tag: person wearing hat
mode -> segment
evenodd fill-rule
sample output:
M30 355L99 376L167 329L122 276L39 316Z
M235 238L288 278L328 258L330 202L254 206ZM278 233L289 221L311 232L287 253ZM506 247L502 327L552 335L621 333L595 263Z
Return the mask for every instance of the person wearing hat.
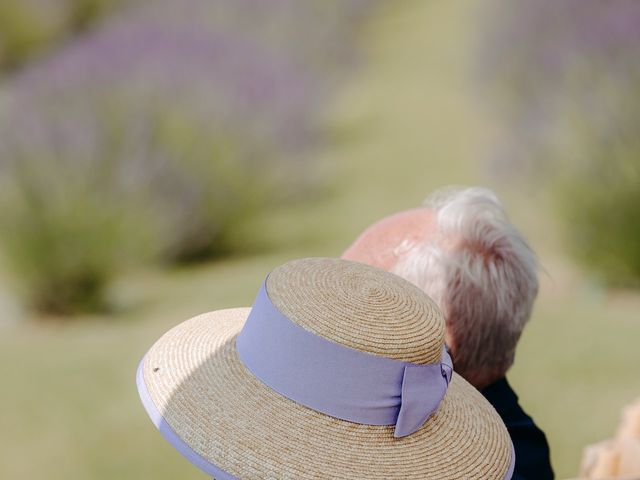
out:
M242 479L439 480L479 479L500 480L511 478L515 460L511 440L501 419L489 402L454 370L444 343L444 319L438 307L425 293L400 277L361 263L329 258L311 258L291 261L273 270L263 283L251 308L236 308L205 313L180 324L161 337L146 354L138 367L137 386L145 409L166 440L196 466L218 480Z
M538 289L536 257L521 235L508 219L500 202L489 189L474 188L447 188L434 192L425 202L423 207L396 213L375 223L363 232L343 254L343 258L366 263L394 273L416 285L434 299L444 313L446 324L446 339L457 372L478 389L493 405L507 426L515 447L516 456L515 477L536 480L554 479L546 437L519 405L518 398L504 376L513 363L518 340L531 312Z

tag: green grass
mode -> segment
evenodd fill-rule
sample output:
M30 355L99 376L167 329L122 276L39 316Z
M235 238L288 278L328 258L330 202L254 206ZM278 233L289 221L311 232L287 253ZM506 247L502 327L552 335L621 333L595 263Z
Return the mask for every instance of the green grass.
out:
M487 184L482 165L493 127L478 109L468 70L475 13L471 2L423 2L404 0L386 3L362 38L368 58L327 114L335 130L335 141L319 154L342 172L333 197L277 210L261 223L270 252L169 272L134 272L122 279L112 293L123 307L122 313L67 322L43 319L11 323L0 331L0 479L187 479L206 478L164 443L147 418L135 393L135 366L142 355L165 330L192 315L217 308L249 305L266 272L287 259L303 256L338 255L367 224L388 213L417 205L430 190L445 184ZM521 195L504 185L492 185L505 200L514 220L531 240L548 273L542 276L541 294L531 322L523 336L511 377L523 404L548 434L559 479L576 475L582 446L613 434L621 406L639 396L640 334L640 297L636 294L608 294L592 284L566 259L544 199Z

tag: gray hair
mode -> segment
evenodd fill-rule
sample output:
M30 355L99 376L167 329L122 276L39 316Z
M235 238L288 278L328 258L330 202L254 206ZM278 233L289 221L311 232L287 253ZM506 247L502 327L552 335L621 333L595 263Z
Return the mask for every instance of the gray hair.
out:
M400 259L392 271L423 289L440 306L446 319L448 335L453 339L455 370L475 385L481 387L503 376L513 363L516 346L525 325L529 318L538 289L536 256L522 236L510 222L501 204L493 192L484 188L475 187L460 189L450 188L436 191L426 199L424 205L433 209L436 216L437 233L425 242L398 245Z

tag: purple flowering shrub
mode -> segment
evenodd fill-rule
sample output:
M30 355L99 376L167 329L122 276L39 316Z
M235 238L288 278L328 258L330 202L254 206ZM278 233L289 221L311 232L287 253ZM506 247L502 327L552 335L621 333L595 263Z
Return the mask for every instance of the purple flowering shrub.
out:
M640 124L640 3L630 0L607 2L592 0L530 0L515 3L498 0L487 14L482 42L480 71L484 87L492 91L491 102L505 124L503 147L496 155L494 168L511 175L535 179L536 186L550 189L566 229L568 247L606 283L618 285L640 285Z
M324 83L341 73L336 67L348 65L358 60L353 47L354 36L363 20L369 15L378 0L326 0L322 2L302 2L294 0L189 0L185 2L176 2L172 0L138 0L137 7L123 12L117 22L137 24L141 19L147 24L151 23L162 28L193 28L234 36L241 35L245 42L256 44L273 58L278 57L292 63L298 68L321 78Z
M185 260L215 255L236 248L229 240L237 224L280 201L289 200L315 186L314 165L305 160L322 134L319 113L340 73L352 62L355 22L369 10L371 1L328 2L332 7L280 0L264 4L247 0L178 2L158 0L134 4L55 54L14 75L5 83L0 105L0 243L15 271L19 273L31 303L41 310L60 312L94 308L103 302L104 288L120 267L136 260ZM325 24L299 22L326 8Z

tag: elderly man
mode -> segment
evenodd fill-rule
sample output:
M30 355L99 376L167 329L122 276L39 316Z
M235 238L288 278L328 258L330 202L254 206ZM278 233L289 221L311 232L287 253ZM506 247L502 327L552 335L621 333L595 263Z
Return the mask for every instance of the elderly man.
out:
M344 253L343 258L366 263L394 273L410 281L421 288L438 303L446 318L446 341L450 349L456 371L478 388L500 414L512 438L516 455L515 479L545 480L553 478L548 445L544 434L518 404L518 398L504 377L513 362L516 346L524 326L529 318L538 289L536 257L520 234L509 221L500 202L492 192L483 188L441 189L430 196L423 207L401 212L382 219L364 231Z

